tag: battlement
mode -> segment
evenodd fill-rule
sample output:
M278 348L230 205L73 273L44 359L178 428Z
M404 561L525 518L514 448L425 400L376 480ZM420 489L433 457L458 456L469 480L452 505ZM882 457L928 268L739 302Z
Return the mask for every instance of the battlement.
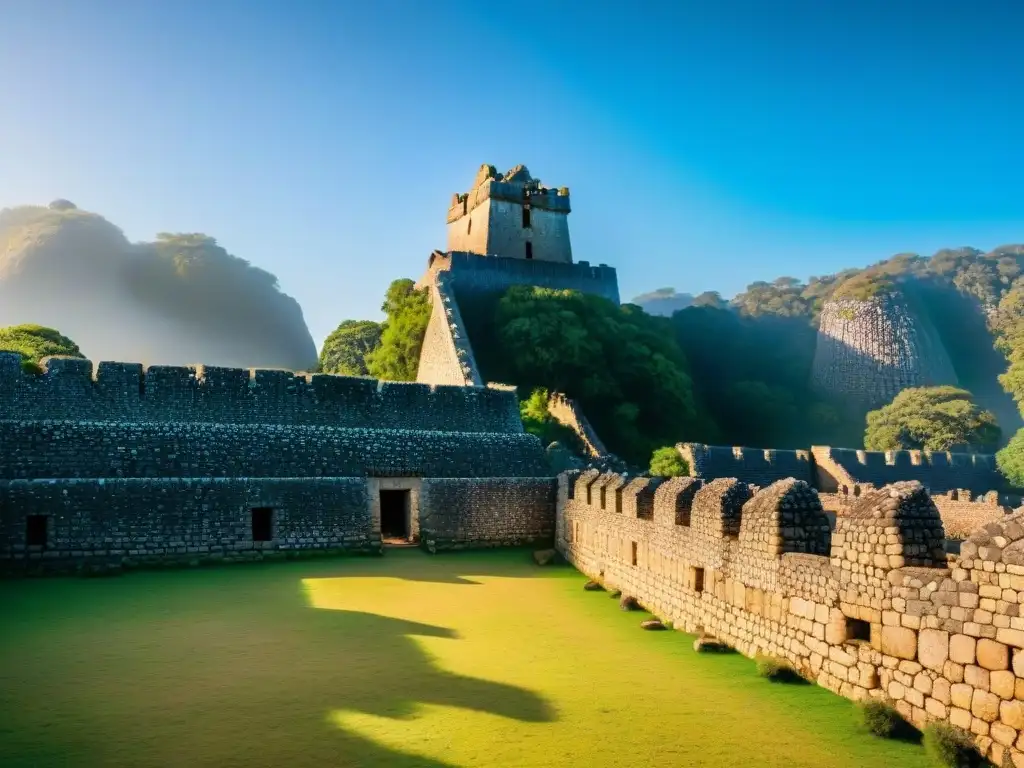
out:
M452 223L469 214L478 206L488 200L500 200L520 205L526 204L533 208L567 214L571 212L569 191L568 187L549 188L542 185L539 180L532 178L525 166L519 165L499 177L494 166L484 165L479 171L470 192L454 194L447 214L447 223Z
M14 421L173 422L301 425L377 429L432 430L455 432L523 433L515 392L507 388L430 385L321 374L303 375L281 370L253 370L202 366L148 366L135 363L102 362L95 366L91 361L74 358L45 358L41 375L22 372L19 355L0 351L0 420Z
M810 482L812 478L812 467L810 450L789 450L765 449L731 446L713 446L695 443L681 443L675 446L689 466L691 476L703 478L707 480L725 477L734 477L759 486L766 486L780 479L792 477Z
M851 489L855 486L880 486L903 480L919 480L933 495L958 490L968 490L978 495L1002 487L1003 483L993 455L909 450L881 452L819 446L812 446L811 453L817 470L819 490L836 493L845 486Z

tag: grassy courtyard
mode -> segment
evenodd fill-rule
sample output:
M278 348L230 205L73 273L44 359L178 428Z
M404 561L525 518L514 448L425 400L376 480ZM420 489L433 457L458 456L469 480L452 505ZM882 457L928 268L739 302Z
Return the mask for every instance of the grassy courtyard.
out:
M294 562L188 571L137 573L110 579L57 579L0 582L0 763L5 767L291 766L428 768L443 766L787 766L929 766L920 746L876 740L855 725L851 704L814 686L773 685L755 676L753 663L741 657L695 655L690 638L677 632L649 633L637 629L642 616L621 612L607 594L582 591L583 577L568 567L538 569L522 551L433 556L402 550L381 558Z

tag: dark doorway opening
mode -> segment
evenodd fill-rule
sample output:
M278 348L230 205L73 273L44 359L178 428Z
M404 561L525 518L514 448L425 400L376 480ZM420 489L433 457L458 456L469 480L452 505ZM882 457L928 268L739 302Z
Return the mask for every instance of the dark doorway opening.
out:
M26 518L26 542L27 546L32 546L45 547L47 543L48 521L48 515L28 515Z
M273 508L262 507L260 508L253 508L251 511L252 525L252 539L256 542L268 542L273 540Z
M410 537L410 490L385 490L381 489L380 494L380 507L381 535L383 539L408 541Z

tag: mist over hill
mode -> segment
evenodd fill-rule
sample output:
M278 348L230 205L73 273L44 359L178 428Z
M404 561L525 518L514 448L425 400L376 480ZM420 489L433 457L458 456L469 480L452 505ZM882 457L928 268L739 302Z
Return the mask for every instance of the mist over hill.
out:
M58 200L48 206L23 206L0 211L0 327L30 323L55 328L75 339L86 356L93 360L111 360L178 365L197 363L237 367L277 367L295 370L313 369L318 354L297 302L279 290L276 277L227 252L211 237L201 234L159 234L154 242L129 243L121 230L98 214L82 211L66 200Z

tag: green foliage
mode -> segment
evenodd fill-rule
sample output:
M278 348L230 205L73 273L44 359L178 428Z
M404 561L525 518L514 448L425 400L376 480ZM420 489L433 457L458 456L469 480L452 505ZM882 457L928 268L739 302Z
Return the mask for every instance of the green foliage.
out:
M766 313L754 317L725 309L693 306L676 313L671 320L676 337L695 373L695 385L699 399L706 407L726 444L787 448L805 447L811 444L849 444L860 440L863 413L854 422L834 406L811 392L809 386L817 330L807 318L782 317Z
M411 279L400 279L392 282L388 289L382 309L388 317L383 324L379 346L365 356L366 367L370 375L380 379L396 381L416 381L420 351L430 318L431 308L429 293L425 290L416 290Z
M868 731L879 738L907 738L914 734L914 728L905 720L891 703L875 699L870 699L861 703L857 707L857 713L861 722Z
M846 299L860 301L867 301L878 296L895 290L896 286L890 278L882 274L864 272L840 283L833 293L833 299Z
M319 370L325 373L340 374L352 376L364 376L370 374L366 362L366 356L381 344L382 327L380 323L362 320L344 320L325 340L319 359Z
M649 316L634 305L619 306L605 299L576 292L519 286L509 289L495 305L472 307L468 301L462 315L471 326L475 350L485 350L478 358L487 378L516 384L522 391L543 388L564 393L578 402L609 449L635 465L645 465L655 448L707 432L707 421L697 407L686 359L672 338L670 320ZM486 351L500 348L500 356Z
M869 450L925 449L940 451L963 445L979 449L991 449L998 444L1001 433L992 414L979 408L973 401L971 394L965 390L948 386L905 389L897 395L889 405L868 414L864 445Z
M0 350L5 351L16 352L22 357L22 369L27 373L37 374L43 372L39 364L44 357L53 356L84 357L76 343L53 329L31 324L0 328Z
M806 682L792 666L782 660L766 656L759 656L755 661L758 675L772 682L789 684Z
M936 764L945 768L981 768L986 762L975 748L971 734L946 722L937 721L926 726L923 732L923 740L925 751Z
M652 453L649 470L652 477L673 477L686 476L690 473L688 465L674 446L666 446L656 450Z
M543 388L535 388L528 397L520 401L520 412L525 431L538 437L545 446L557 441L568 449L578 454L582 453L582 447L577 435L573 430L554 419L549 410L548 404L549 394L548 390Z
M996 454L996 462L1000 471L1015 488L1024 488L1024 429L1021 429L1011 438L1007 445Z

